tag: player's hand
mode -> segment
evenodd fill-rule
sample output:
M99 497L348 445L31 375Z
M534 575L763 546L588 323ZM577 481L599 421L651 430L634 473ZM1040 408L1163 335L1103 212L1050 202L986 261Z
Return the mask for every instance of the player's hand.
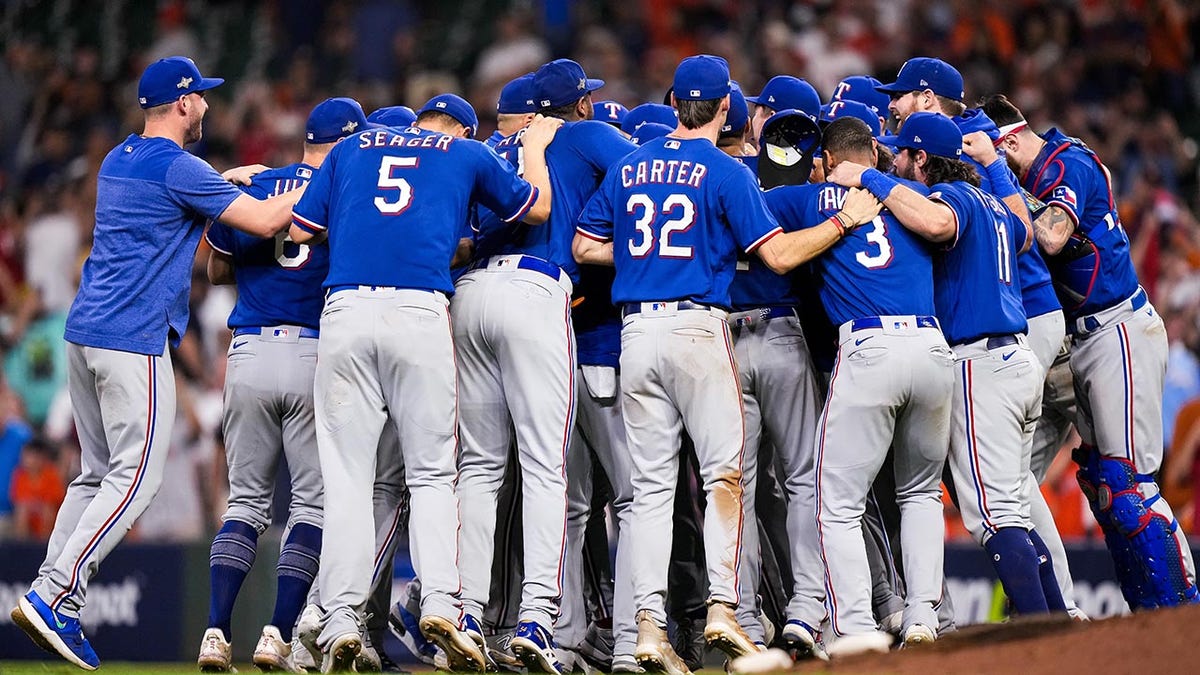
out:
M990 137L984 131L976 131L963 135L963 152L968 156L986 167L997 159L998 155Z
M250 185L254 176L259 173L269 170L269 167L259 164L240 166L227 170L221 174L222 178L231 183L242 185Z
M543 116L539 114L535 116L524 132L522 139L522 145L527 149L543 150L551 143L559 128L563 125L564 121L559 118Z
M832 171L828 173L826 179L830 182L849 188L857 188L861 187L861 176L869 167L864 166L853 162L844 161L837 164Z
M842 207L841 213L848 217L852 227L868 223L878 215L882 208L882 203L867 190L859 188L853 188L848 193Z

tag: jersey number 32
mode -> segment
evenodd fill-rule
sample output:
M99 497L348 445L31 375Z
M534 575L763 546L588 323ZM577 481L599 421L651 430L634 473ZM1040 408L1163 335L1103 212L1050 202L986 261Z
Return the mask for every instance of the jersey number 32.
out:
M689 259L693 257L693 247L685 245L671 244L672 234L687 232L696 222L696 208L691 199L685 194L674 193L664 199L660 209L648 194L641 193L630 194L626 204L626 213L635 217L634 231L628 242L629 253L634 258L645 258L657 247L659 257ZM657 225L658 215L669 216L667 220Z

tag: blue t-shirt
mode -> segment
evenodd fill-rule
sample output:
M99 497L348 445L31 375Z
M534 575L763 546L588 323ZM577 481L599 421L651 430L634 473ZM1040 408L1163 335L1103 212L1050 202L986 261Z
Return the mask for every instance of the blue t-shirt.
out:
M510 221L524 217L537 200L537 189L519 177L514 168L480 142L414 128L371 130L350 136L335 146L315 175L293 211L293 224L312 233L328 231L331 267L324 286L375 285L453 292L449 265L473 203L477 201Z
M614 303L684 300L730 308L729 288L735 270L737 249L750 253L781 229L766 207L753 173L737 160L720 151L708 139L681 139L668 136L650 141L622 159L610 171L579 219L579 233L601 241L613 240L616 275L612 292Z
M1120 221L1108 171L1093 151L1077 139L1067 137L1055 128L1042 136L1046 143L1023 178L1022 184L1038 199L1064 209L1077 226L1068 247L1077 244L1084 254L1055 256L1046 260L1067 318L1075 318L1108 308L1135 294L1139 284L1131 258L1129 241ZM1081 242L1079 235L1087 238Z
M902 226L889 211L884 210L871 222L857 227L816 260L821 281L820 296L828 316L836 324L870 316L891 315L931 315L935 313L934 301L932 251L925 241ZM786 231L818 226L840 211L848 189L829 183L779 187L765 192L766 203Z
M552 207L549 221L534 227L519 222L505 228L492 213L481 212L480 238L485 241L480 250L508 254L528 254L553 263L567 272L573 282L579 282L579 273L571 248L579 215L611 166L637 147L621 135L615 127L603 122L589 120L563 123L546 152L552 191ZM495 151L523 173L524 167L522 142L523 130L497 143Z
M957 233L945 252L934 258L935 303L938 317L948 343L955 346L989 336L1000 336L1026 332L1027 325L1020 294L1020 284L1014 260L1026 241L1027 229L1006 206L991 195L965 182L939 183L931 187L929 198L951 207L957 221Z
M239 297L227 323L230 329L288 324L318 328L324 301L322 285L329 268L328 249L323 245L294 244L284 231L269 240L238 231L220 222L214 222L205 237L213 249L232 258ZM242 189L254 197L261 199L291 191L307 184L317 170L313 167L298 163L256 174L251 185Z
M106 155L98 174L93 250L84 264L80 288L68 314L65 339L81 345L151 355L161 355L167 342L177 346L188 325L192 264L206 221L217 219L242 192L226 181L207 163L166 138L130 136Z

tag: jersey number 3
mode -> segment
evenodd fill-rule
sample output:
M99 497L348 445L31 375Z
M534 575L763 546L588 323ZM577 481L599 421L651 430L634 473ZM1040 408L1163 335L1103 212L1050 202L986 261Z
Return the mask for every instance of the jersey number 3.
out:
M401 214L411 205L413 194L412 186L405 178L392 176L394 168L415 168L418 164L418 157L408 157L384 156L381 161L378 176L377 187L382 190L394 190L399 191L394 201L389 201L382 196L375 197L373 203L380 213L392 216Z
M643 193L630 194L626 207L627 214L635 215L634 234L628 241L628 248L631 256L635 258L645 258L654 248L657 240L659 257L689 259L693 257L693 248L689 246L672 244L670 240L672 234L686 232L694 225L696 218L695 205L687 195L677 193L669 195L662 203L661 214L667 216L677 215L664 222L656 234L654 225L660 210L649 196Z
M877 269L885 267L891 262L893 255L893 248L887 236L886 224L881 217L877 216L871 221L872 229L864 235L868 243L878 247L879 251L875 253L869 253L865 251L859 251L855 257L856 261L868 269Z

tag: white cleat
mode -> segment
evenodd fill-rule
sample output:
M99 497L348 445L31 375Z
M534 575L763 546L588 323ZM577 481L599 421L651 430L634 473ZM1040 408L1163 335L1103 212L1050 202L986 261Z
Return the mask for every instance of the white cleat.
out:
M911 648L931 644L936 641L937 637L935 630L924 624L913 624L904 630L902 644L903 648Z
M237 672L232 665L232 656L231 643L227 641L219 628L208 628L203 636L197 663L201 672Z
M295 665L291 658L292 652L291 644L283 640L277 628L271 625L267 625L263 629L260 639L256 646L252 659L254 665L264 672L302 672Z
M419 622L420 631L428 640L437 644L446 655L448 666L453 672L484 672L486 663L485 658L474 640L462 631L448 619L434 615L422 616Z
M319 671L319 663L313 658L311 654L298 637L293 637L291 645L291 655L290 662L294 670L291 672L315 672Z
M322 612L316 604L308 604L299 616L294 635L293 643L297 641L304 649L296 649L294 644L292 651L294 660L297 666L312 670L318 670L323 661L323 654L317 643L321 630ZM307 652L306 656L300 652Z
M731 660L748 654L755 653L759 651L753 642L738 623L733 610L730 606L720 602L714 602L708 608L707 621L704 631L704 638L707 645L710 649L717 649L725 653Z
M747 675L751 674L787 671L793 666L793 662L788 653L780 649L769 649L765 651L745 655L732 661L730 665L730 672Z
M361 635L357 632L347 632L336 637L330 644L328 652L324 656L321 669L321 673L342 672L354 672L356 660L363 645Z
M866 633L850 635L839 637L828 647L827 652L830 658L842 658L867 653L888 653L892 642L892 636L885 632L874 631Z
M653 619L648 610L641 610L637 615L638 636L634 656L639 666L650 672L660 672L669 675L692 675L684 661L679 657L670 644L665 630ZM618 662L614 660L614 670Z

